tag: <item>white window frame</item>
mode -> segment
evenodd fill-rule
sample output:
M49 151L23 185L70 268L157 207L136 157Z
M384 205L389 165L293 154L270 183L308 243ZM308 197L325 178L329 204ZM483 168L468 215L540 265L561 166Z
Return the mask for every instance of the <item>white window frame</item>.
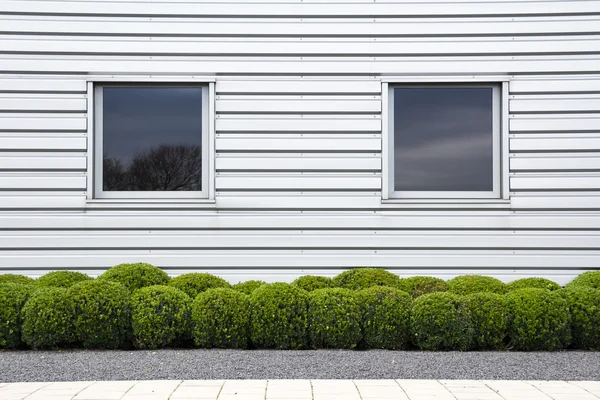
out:
M509 196L508 183L508 78L481 77L476 80L472 80L461 78L445 80L414 79L416 80L394 79L384 80L382 84L383 116L383 147L383 184L382 197L384 201L398 202L402 201L419 202L463 202L467 201L478 202L489 202L506 200ZM393 90L398 87L489 87L493 88L493 152L492 156L493 168L493 189L489 191L396 191L394 183L394 99Z
M144 79L136 80L129 78L109 78L88 80L88 106L91 130L88 139L88 186L87 195L88 203L93 202L137 200L142 201L181 201L207 202L214 203L215 189L214 190L215 168L214 152L215 130L215 85L214 81L200 81L196 79L181 79L177 80L167 79ZM103 162L102 93L104 87L155 87L159 86L202 87L202 191L104 191L102 185Z

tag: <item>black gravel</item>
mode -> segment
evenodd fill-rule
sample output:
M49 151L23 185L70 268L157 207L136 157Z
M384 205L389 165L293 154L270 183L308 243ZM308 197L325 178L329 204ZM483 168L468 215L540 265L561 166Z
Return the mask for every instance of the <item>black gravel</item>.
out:
M548 353L544 352L529 353L511 352L411 352L373 350L365 351L323 350L318 351L218 350L185 350L130 351L0 351L0 382L104 380L206 379L486 379L573 380L600 380L600 353L577 351Z

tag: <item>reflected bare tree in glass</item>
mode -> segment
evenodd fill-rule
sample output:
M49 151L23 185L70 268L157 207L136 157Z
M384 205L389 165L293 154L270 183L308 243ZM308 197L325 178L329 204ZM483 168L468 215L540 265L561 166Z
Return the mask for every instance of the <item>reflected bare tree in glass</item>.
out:
M108 191L118 191L127 190L127 182L128 178L126 170L122 164L121 160L114 158L109 158L105 156L103 159L103 190Z

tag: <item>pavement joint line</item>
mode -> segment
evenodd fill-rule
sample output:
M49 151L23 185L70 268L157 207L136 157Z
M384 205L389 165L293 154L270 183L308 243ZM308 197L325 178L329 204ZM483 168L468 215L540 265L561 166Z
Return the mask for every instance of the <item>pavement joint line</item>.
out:
M448 392L454 399L458 399L456 395L445 385L440 381L442 380L436 380L436 382Z
M24 397L23 399L26 400L26 399L42 389L52 384L52 382L48 382L45 386L42 386Z
M596 398L600 398L599 396L590 391L584 387L579 385L576 382L568 381L567 382L577 387L582 389L583 390Z
M173 397L173 395L182 384L185 381L183 380L184 379L180 380L177 386L176 386L168 397L169 400Z
M363 399L362 395L359 389L357 383L356 385L356 380L352 380L352 382L354 386L355 387L359 397L361 400Z

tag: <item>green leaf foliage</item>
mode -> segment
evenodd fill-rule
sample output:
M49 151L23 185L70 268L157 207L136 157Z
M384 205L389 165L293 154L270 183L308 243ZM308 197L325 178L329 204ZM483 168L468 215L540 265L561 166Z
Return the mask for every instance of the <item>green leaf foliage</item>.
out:
M485 292L501 294L506 293L506 285L501 281L493 277L477 275L464 275L462 276L458 276L447 281L448 287L448 291L461 295L468 295L468 294Z
M131 310L130 293L124 285L107 280L90 280L78 283L68 289L68 296L73 302L73 309L75 317L75 332L79 340L85 348L99 348L114 349L129 346L131 337Z
M524 278L516 280L511 282L506 285L508 291L518 290L525 288L534 288L547 289L552 291L561 289L561 286L555 282L544 278L538 278L533 277L529 278Z
M362 338L360 327L362 311L355 292L348 289L338 288L331 288L327 289L320 289L310 292L308 298L308 328L310 345L315 348L334 348L353 349L358 345Z
M169 286L177 288L185 293L193 299L195 299L197 295L211 288L230 288L231 286L226 280L208 273L188 273L175 277L169 282Z
M415 277L404 278L400 280L398 288L410 294L414 299L425 294L437 292L444 292L448 290L447 282L439 278L424 276L413 276Z
M600 289L600 271L588 271L581 274L566 286L581 286L590 287L596 289Z
M35 292L36 288L31 285L25 285L13 283L0 284L0 348L9 348L13 349L22 346L21 332L22 320L22 309L29 297Z
M252 293L250 297L252 314L251 323L251 339L253 344L259 348L292 349L301 349L307 347L307 321L308 293L304 290L290 284L278 282L261 286Z
M399 286L400 278L396 275L390 272L380 268L355 268L343 272L333 278L333 286L343 288L354 290L359 290L374 286L382 286L397 287Z
M308 275L306 276L302 276L293 281L292 284L310 292L318 289L333 288L333 283L332 279L327 277L321 276L316 276Z
M241 282L236 284L232 286L232 290L233 289L244 294L249 295L255 290L261 286L266 284L266 282L259 280L249 280L247 281Z
M23 275L13 274L0 274L0 284L9 283L13 283L17 284L28 285L35 284L35 279Z
M508 332L511 342L515 349L527 351L542 350L559 350L568 346L571 340L569 308L567 302L560 294L545 289L527 288L510 292L506 296L508 319Z
M125 286L128 290L132 292L143 287L158 285L164 285L168 284L170 277L163 271L159 268L149 264L143 263L133 263L131 264L120 264L109 269L99 276L97 280L107 280L117 282Z
M249 347L250 335L250 324L251 308L249 296L237 290L226 288L217 288L208 290L198 295L194 301L192 307L193 340L196 345L205 348L234 348L245 349Z
M356 292L357 299L362 309L361 322L361 329L363 337L363 347L371 349L406 349L410 341L410 316L413 299L409 294L398 289L387 287L376 286Z
M33 293L22 309L23 322L22 329L22 339L28 345L34 348L51 348L64 347L75 343L77 338L74 333L74 317L72 307L72 303L66 289L62 288L40 288Z
M573 286L557 291L567 302L571 317L572 348L583 349L600 350L600 290L583 286Z
M155 349L169 346L190 337L191 317L191 308L192 300L187 294L173 287L156 285L139 289L135 291L131 299L131 314L133 341L135 347L143 349Z
M411 318L411 335L414 344L422 350L459 350L464 351L471 347L474 331L470 315L463 297L452 293L444 292L437 292L423 295L417 298L414 302Z
M473 347L480 350L487 349L493 349L497 350L505 348L505 342L507 335L507 317L505 296L496 293L480 292L465 296L465 302L469 310L473 325L474 331L474 338Z
M85 274L79 272L73 271L54 271L46 274L42 276L35 281L36 285L42 287L51 287L68 288L77 283L87 280L91 280L92 278Z

